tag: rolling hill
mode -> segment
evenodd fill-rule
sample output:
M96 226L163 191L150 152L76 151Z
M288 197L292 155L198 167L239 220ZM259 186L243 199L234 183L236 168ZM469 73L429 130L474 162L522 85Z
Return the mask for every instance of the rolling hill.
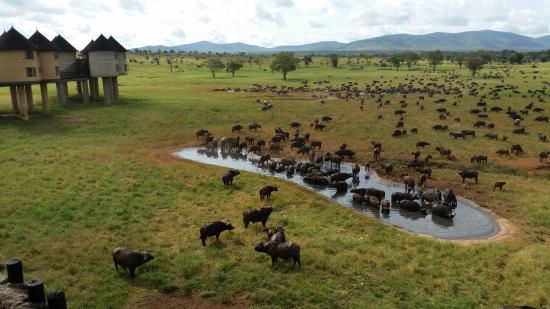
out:
M172 46L147 46L136 49L143 50L159 50L166 51L173 50L177 51L220 52L236 53L240 52L253 53L268 53L285 51L302 52L347 52L370 51L387 51L414 50L418 51L439 49L446 51L498 50L510 49L524 51L550 49L550 35L537 38L506 32L487 30L455 33L447 33L439 32L422 35L400 34L388 35L345 43L333 41L325 41L301 45L280 46L269 48L237 42L226 44L203 41L187 44Z

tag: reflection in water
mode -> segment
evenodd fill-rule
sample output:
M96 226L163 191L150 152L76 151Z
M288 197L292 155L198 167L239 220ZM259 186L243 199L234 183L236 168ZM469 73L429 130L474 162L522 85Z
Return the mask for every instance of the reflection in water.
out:
M464 239L479 238L493 234L497 229L497 225L490 215L480 209L470 206L471 202L459 199L457 207L455 211L456 215L453 219L449 219L416 212L410 212L393 206L389 214L384 214L377 208L366 206L353 205L351 192L337 193L334 188L315 186L304 183L302 177L297 174L289 176L286 172L278 173L271 171L266 167L259 167L256 162L257 156L235 153L223 153L216 149L208 150L193 148L187 148L174 154L179 157L197 162L258 173L287 180L300 185L324 196L343 206L350 207L361 213L374 217L384 222L400 226L412 232L426 234L445 239ZM356 180L358 187L365 188L369 187L384 190L386 198L389 200L393 192L404 192L403 186L381 180L372 169L367 176L363 169ZM351 173L352 164L342 163L341 172ZM351 187L352 179L348 179L347 183Z

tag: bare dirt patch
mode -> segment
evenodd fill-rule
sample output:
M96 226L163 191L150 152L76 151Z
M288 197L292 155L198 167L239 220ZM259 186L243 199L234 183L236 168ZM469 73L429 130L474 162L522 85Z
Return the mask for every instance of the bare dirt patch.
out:
M528 157L530 158L519 158L515 160L510 160L502 162L501 163L501 164L514 168L526 170L531 171L537 170L541 170L550 171L550 163L540 162L538 158L532 157Z
M61 123L67 124L84 123L87 121L85 118L74 117L70 116L58 116L60 117L56 117L56 120Z
M214 303L204 299L194 296L179 294L171 294L169 295L157 295L152 297L137 304L135 308L146 309L156 309L160 308L167 309L239 309L248 308L246 301L242 299L235 299L227 304Z
M183 161L177 157L172 154L181 149L191 147L196 147L200 144L196 142L190 142L188 143L176 146L171 146L160 149L154 150L150 153L152 157L157 163L164 164L178 162Z

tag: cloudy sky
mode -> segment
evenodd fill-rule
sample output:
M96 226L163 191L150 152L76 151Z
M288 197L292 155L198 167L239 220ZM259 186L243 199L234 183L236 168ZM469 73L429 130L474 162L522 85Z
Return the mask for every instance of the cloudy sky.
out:
M78 48L85 46L90 39L102 33L115 36L123 45L130 48L148 45L173 45L206 40L221 43L235 42L239 41L268 47L291 44L299 44L331 40L346 42L388 34L404 33L423 34L439 31L452 32L487 29L512 32L533 36L550 35L550 0L298 0L187 0L179 1L157 0L0 0L0 27L7 29L12 25L28 36L38 29L50 39L60 32Z

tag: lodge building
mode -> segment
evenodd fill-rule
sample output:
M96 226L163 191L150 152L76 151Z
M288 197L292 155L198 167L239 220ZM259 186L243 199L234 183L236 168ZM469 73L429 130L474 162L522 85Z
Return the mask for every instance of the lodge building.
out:
M127 50L114 38L101 35L95 40L91 41L81 53L65 39L60 34L50 41L37 30L28 40L13 27L0 36L0 87L9 87L13 111L22 119L29 120L29 113L34 111L32 85L40 85L42 112L49 113L48 90L48 84L56 84L58 104L65 105L68 99L68 82L75 82L79 98L86 103L99 99L99 77L103 83L103 97L106 104L110 104L118 100L118 76L127 74L126 54Z

